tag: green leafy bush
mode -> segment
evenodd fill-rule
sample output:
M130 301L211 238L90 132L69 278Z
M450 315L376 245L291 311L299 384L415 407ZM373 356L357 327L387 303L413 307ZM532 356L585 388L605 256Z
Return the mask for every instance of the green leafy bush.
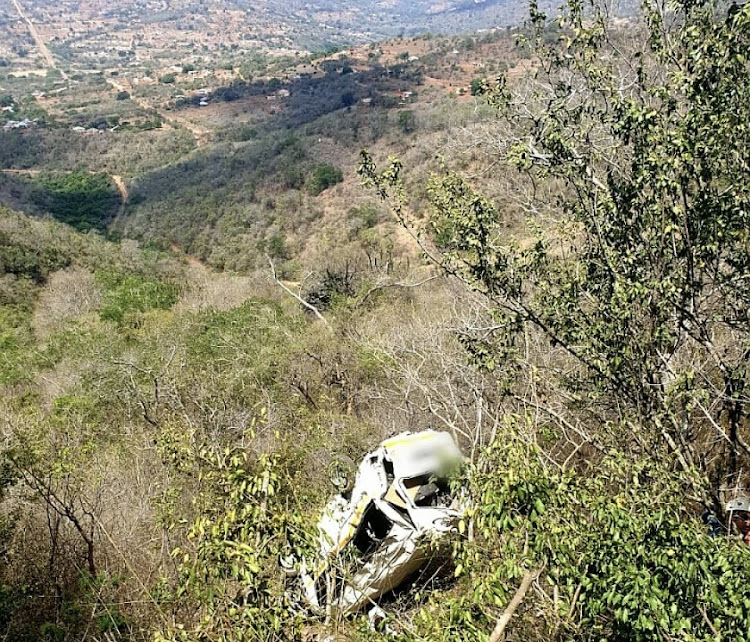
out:
M454 591L434 595L418 617L420 634L406 639L435 640L474 640L491 631L497 618L512 597L521 577L530 570L541 570L540 590L547 594L514 627L531 638L578 640L604 639L624 642L636 640L714 640L714 629L737 642L747 639L750 616L750 557L741 541L710 538L695 514L686 511L682 484L667 465L644 459L634 463L628 455L614 450L588 469L576 470L549 468L539 447L525 442L519 433L509 432L486 451L471 474L473 540L461 542L456 553L457 574L462 579Z
M404 133L413 133L417 128L417 121L416 114L410 110L399 111L398 120L398 128Z
M228 642L248 642L258 640L299 639L303 622L301 614L288 599L286 575L279 562L284 558L309 556L314 546L313 530L308 509L309 493L292 483L299 470L293 446L280 445L281 451L274 455L253 456L241 449L218 451L205 447L172 449L183 471L201 476L201 491L195 499L198 515L188 526L187 542L172 552L179 573L172 600L195 615L176 627L164 627L154 636L157 642L189 642L195 640L224 640ZM164 443L174 444L180 441L169 438Z
M487 81L483 78L477 77L471 80L470 87L470 92L472 96L476 96L480 95L485 92L488 86Z
M314 169L308 178L307 183L307 189L312 195L316 196L331 187L343 181L343 172L338 168L329 164L321 164Z
M136 274L126 274L106 272L99 272L96 277L105 290L104 302L99 314L102 320L113 321L119 325L138 325L142 314L151 310L167 310L175 304L178 298L178 288L174 283L160 280Z
M12 239L6 234L0 231L0 274L9 274L33 280L36 284L42 284L50 273L65 267L70 264L70 256L57 247L50 245L45 245L41 247L34 247Z

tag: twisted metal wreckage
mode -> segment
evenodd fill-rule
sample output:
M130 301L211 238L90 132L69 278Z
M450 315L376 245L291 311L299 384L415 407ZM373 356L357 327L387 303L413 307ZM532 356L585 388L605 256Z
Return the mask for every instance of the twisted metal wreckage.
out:
M376 605L376 600L399 586L429 561L437 543L451 533L457 532L459 522L466 508L461 493L452 492L448 479L450 471L463 462L463 455L450 434L429 430L418 433L403 433L385 441L374 451L366 455L359 466L351 491L341 493L330 500L319 521L319 557L311 567L303 560L299 573L302 603L317 614L329 614L335 610L344 615L354 614L367 605Z

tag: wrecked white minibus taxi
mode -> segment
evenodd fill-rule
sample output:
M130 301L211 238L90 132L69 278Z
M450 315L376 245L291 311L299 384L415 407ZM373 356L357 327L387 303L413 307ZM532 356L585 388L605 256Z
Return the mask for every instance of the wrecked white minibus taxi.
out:
M399 586L428 562L439 541L449 534L456 532L465 508L461 497L451 491L447 475L463 462L463 457L451 434L429 430L418 433L404 433L385 441L374 451L366 455L359 466L352 490L338 495L328 503L319 522L320 556L314 567L303 561L299 574L303 600L312 611L322 614L337 611L344 615L353 614Z

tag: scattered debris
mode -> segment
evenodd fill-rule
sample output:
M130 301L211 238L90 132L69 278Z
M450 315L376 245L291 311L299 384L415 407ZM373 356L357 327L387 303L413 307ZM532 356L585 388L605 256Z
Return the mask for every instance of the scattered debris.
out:
M463 457L453 438L447 433L430 430L414 434L404 433L383 442L377 450L366 455L360 464L352 490L339 478L341 492L328 503L319 522L320 557L310 571L304 561L300 570L303 600L315 613L322 614L336 610L345 615L353 614L403 583L433 557L438 542L446 536L456 532L465 507L463 498L451 491L448 476L451 470L462 463ZM381 611L374 611L372 617L379 621Z

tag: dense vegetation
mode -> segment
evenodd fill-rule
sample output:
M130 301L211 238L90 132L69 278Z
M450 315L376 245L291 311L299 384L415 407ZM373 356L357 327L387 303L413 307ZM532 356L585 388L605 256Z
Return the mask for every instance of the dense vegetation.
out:
M611 31L603 15L588 20L574 3L558 24L562 38L550 43L547 16L533 9L531 42L539 56L538 86L521 96L504 79L483 89L504 123L492 143L536 190L518 190L526 211L555 213L555 223L533 222L533 242L509 246L495 207L455 173L433 176L429 188L441 248L424 247L444 270L481 295L488 305L489 325L463 339L478 366L494 373L509 398L552 419L552 427L542 428L527 415L508 418L510 429L478 459L475 522L479 544L468 544L459 557L474 589L429 612L430 639L473 639L485 627L493 595L505 599L510 581L524 574L545 578L538 594L549 597L549 612L533 625L541 636L620 639L744 639L749 631L746 551L702 537L696 517L704 508L720 513L728 488L744 488L743 464L749 454L742 436L747 414L748 302L744 280L748 263L750 198L746 150L750 109L750 74L744 52L750 44L750 10L732 7L726 15L709 5L680 3L675 27L655 10L646 14L649 48L634 50ZM379 174L366 153L361 171L407 225L420 225L404 202L398 160Z
M6 640L153 640L175 642L389 638L367 628L366 616L316 618L292 601L282 560L307 558L315 547L317 511L334 490L327 473L343 454L355 460L388 434L431 427L451 431L469 459L459 478L471 501L446 560L384 603L392 635L401 640L746 640L750 635L750 555L734 536L710 538L699 517L747 486L748 450L750 209L750 8L682 0L666 14L647 4L642 21L622 27L572 1L558 20L532 7L530 27L518 36L535 81L522 74L490 75L471 83L477 104L384 105L355 109L366 88L342 58L283 111L183 158L136 161L128 208L114 230L105 228L117 199L108 175L80 172L4 177L3 198L36 216L0 209L0 633ZM17 168L24 139L50 144L50 132L9 132L15 147L2 162ZM370 82L402 82L409 54L402 69L374 73ZM516 614L509 623L501 617L515 595ZM355 148L373 147L361 155L357 186ZM254 83L231 88L252 95ZM193 255L182 262L173 245Z
M8 174L0 176L0 199L8 205L30 214L50 216L82 232L93 230L105 233L122 203L121 195L108 174L75 171L65 173L48 172L43 174L27 173Z
M138 175L146 171L155 169L180 158L194 147L194 140L184 132L157 132L147 137L138 136L135 132L105 132L81 135L64 128L45 129L0 131L0 169L26 169L38 167L56 171L75 171L83 169L96 172L106 171L111 174L126 176Z
M104 231L120 202L120 196L110 177L105 174L91 174L84 172L73 172L68 174L45 176L38 181L39 188L34 196L38 206L59 220L70 225L79 231L86 232L92 229Z

